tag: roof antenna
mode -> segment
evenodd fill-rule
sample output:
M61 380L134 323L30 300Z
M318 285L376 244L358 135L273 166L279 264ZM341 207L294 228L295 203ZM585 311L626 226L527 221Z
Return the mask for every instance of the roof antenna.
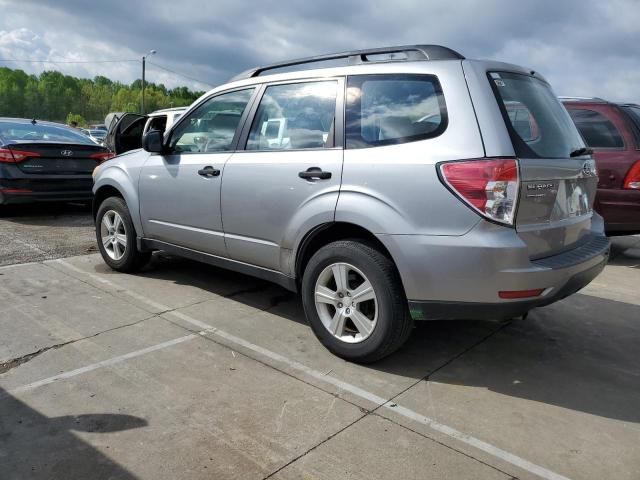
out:
M32 119L31 124L34 125L37 123L36 119L34 119L36 118Z

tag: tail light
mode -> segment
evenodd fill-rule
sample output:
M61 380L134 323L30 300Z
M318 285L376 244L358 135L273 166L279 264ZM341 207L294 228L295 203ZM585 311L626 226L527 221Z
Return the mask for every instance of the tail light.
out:
M92 154L91 153L90 158L95 159L101 162L108 160L115 157L116 155L115 153L109 152L101 152L99 153Z
M624 181L624 189L633 189L640 190L640 161L637 161L631 168L627 174Z
M519 188L518 162L513 158L488 158L480 159L448 162L440 164L440 170L442 178L452 191L473 209L490 220L513 226Z
M0 148L0 163L18 163L23 161L29 158L35 157L39 157L41 153L33 152Z

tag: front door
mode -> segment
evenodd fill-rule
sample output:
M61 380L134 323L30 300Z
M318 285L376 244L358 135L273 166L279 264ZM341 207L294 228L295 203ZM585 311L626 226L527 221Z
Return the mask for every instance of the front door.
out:
M168 154L151 154L141 173L139 192L140 196L140 211L145 237L219 256L227 256L222 226L220 206L220 190L223 169L235 146L242 117L255 89L244 89L214 96L205 101L177 124L170 134Z
M222 190L222 213L229 258L277 271L287 272L286 260L297 234L312 225L333 221L341 181L343 153L341 139L336 140L334 132L342 132L342 110L341 106L342 79L267 85L251 122L242 136L246 141L228 161L225 167Z

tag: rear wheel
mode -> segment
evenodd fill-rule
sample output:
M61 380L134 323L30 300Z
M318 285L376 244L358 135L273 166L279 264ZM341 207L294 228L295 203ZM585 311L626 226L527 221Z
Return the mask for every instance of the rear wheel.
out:
M138 270L148 262L151 256L151 252L142 252L137 249L135 229L125 201L119 197L109 197L103 201L98 210L96 218L96 234L98 246L103 259L112 269L123 272L133 272Z
M358 241L346 240L332 243L320 249L310 260L303 275L302 294L305 313L316 336L331 352L345 359L365 363L376 361L392 353L404 343L410 334L412 325L400 279L394 264L389 258L374 248Z

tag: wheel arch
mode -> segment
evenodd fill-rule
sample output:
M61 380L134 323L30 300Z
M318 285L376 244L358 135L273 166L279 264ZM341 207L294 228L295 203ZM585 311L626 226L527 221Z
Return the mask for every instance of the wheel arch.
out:
M110 168L101 173L96 182L93 189L94 196L93 201L93 217L95 221L100 204L107 198L111 196L115 196L123 198L128 208L138 237L143 237L143 230L140 217L139 210L138 191L128 174L119 168Z
M371 232L365 228L353 223L345 222L331 222L319 225L315 227L306 234L299 243L295 251L294 272L298 283L300 282L305 268L313 254L326 245L335 241L348 239L361 240L375 248L385 255L393 261L393 257L385 245Z

